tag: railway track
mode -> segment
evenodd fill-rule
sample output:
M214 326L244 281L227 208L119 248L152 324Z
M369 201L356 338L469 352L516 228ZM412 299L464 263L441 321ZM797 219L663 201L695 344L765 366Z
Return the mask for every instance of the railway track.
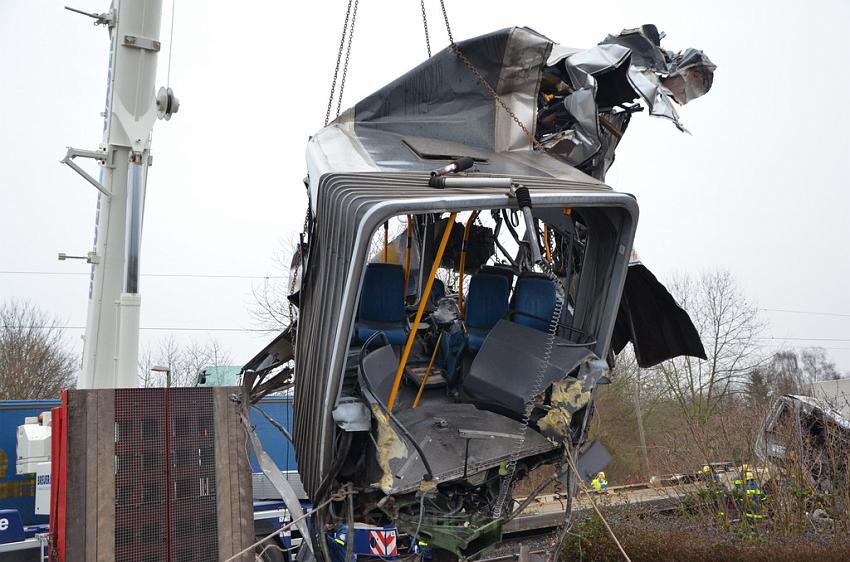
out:
M676 509L687 494L701 489L704 485L699 482L693 483L662 486L653 486L649 484L639 484L609 488L608 493L593 497L601 507L630 506L639 507L647 511L662 512ZM553 529L564 522L566 505L564 497L558 494L541 495L533 502L517 517L505 526L505 534L510 536L531 531ZM572 512L574 516L579 516L593 509L590 500L583 495L574 499Z
M520 560L520 548L525 545L529 561L545 559L551 548L547 543L553 538L554 530L564 522L566 505L564 497L557 494L540 496L520 515L505 526L505 539L491 554L476 562L498 562L514 560ZM633 506L649 512L660 513L678 509L685 496L702 488L704 484L700 482L691 482L654 486L646 483L608 488L608 493L593 497L603 508ZM574 518L578 518L592 510L590 500L583 495L574 499L572 513Z

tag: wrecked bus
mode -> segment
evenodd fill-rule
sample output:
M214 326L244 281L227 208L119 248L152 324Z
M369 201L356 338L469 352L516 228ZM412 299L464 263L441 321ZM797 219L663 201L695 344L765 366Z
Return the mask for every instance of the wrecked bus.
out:
M352 107L312 137L307 148L309 210L292 269L292 325L242 368L246 404L274 391L289 390L294 394L293 440L303 487L319 510L316 525L300 527L315 554L329 556L323 530L340 526L393 524L440 556L468 558L501 540L501 528L518 510L512 494L516 482L543 465L572 492L593 409L593 397L618 351L631 341L640 364L646 366L683 354L705 357L692 321L646 267L631 260L639 207L633 195L613 191L602 182L631 116L642 108L680 124L672 104L706 93L714 67L699 50L677 55L660 49L661 34L651 25L611 37L591 50L567 49L526 28L505 29L451 46Z

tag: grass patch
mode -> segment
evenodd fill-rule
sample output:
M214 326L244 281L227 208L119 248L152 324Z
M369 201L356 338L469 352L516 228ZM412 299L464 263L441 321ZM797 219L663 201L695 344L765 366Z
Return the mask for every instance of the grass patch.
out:
M632 561L693 562L712 561L777 562L815 560L819 562L841 562L850 560L850 540L837 534L816 532L794 535L778 535L740 525L726 526L707 523L680 516L656 516L638 517L615 513L606 518ZM563 562L588 562L621 560L622 556L598 516L594 515L577 522L564 545L559 559Z

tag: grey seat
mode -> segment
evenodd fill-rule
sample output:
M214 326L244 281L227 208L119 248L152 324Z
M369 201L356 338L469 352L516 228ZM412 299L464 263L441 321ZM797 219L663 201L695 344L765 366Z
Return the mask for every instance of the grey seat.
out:
M524 413L526 404L535 394L535 383L549 337L554 337L554 344L539 387L536 391L541 392L554 382L563 379L586 359L595 356L588 348L579 346L557 336L552 336L530 327L501 319L490 332L472 363L470 370L463 382L463 392L466 397L483 406L490 406L520 415Z

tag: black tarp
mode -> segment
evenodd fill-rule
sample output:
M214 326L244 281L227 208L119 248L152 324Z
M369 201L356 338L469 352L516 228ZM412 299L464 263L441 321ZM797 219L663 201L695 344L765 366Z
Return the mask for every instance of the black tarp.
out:
M706 359L705 351L698 332L686 311L681 308L666 288L643 264L637 263L629 265L626 280L612 338L612 348L617 354L631 341L633 345L636 359L640 367L651 367L669 359L679 356L690 356Z

